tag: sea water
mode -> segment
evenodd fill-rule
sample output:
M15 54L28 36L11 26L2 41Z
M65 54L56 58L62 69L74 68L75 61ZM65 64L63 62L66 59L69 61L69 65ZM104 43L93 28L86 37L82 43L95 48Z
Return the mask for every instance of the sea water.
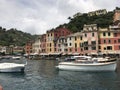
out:
M53 60L28 60L28 64L25 69L25 72L23 73L0 73L0 84L3 88L5 90L120 90L120 72L119 63L118 61L118 66L117 71L109 72L83 72L65 71L61 71L55 68L55 67L58 63L57 61Z

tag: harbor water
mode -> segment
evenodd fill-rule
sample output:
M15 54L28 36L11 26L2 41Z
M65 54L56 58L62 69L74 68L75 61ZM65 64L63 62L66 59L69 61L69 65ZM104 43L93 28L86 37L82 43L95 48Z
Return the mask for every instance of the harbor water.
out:
M61 71L56 69L55 67L58 63L57 61L53 60L28 60L28 64L25 69L25 72L23 73L0 73L0 84L3 88L5 90L120 90L120 72L119 61L118 64L117 71L113 72L81 72L65 71Z

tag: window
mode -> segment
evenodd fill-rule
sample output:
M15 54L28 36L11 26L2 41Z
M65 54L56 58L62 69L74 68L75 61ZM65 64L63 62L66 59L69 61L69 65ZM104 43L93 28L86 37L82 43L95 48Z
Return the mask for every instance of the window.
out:
M112 33L108 32L108 36L112 35L110 34Z
M75 47L77 47L77 43L75 43Z
M108 40L108 43L111 43L111 40Z
M67 44L65 44L63 45L67 47Z
M62 45L59 44L58 46L60 47Z
M88 42L84 42L84 45L88 45Z
M83 43L79 43L80 47L83 47Z
M52 46L51 42L50 44L50 48Z
M116 43L116 40L114 40L114 43Z
M99 46L99 49L101 49L101 46Z
M103 32L103 36L106 36L106 34L107 33Z
M69 43L69 47L70 46L73 44Z
M71 37L68 39L71 40Z
M91 42L93 46L94 45L96 44L96 41L93 41Z
M94 37L94 33L92 33L93 38Z
M77 37L75 37L75 42L77 39Z
M98 43L101 44L101 40L98 40Z
M84 50L88 50L88 47L84 47Z
M54 46L56 47L57 46L55 42Z
M96 47L92 47L92 50L96 50Z
M71 47L70 49L70 53L72 51Z
M119 49L120 51L120 47L119 45Z
M104 50L106 50L106 47L104 47Z
M118 39L118 43L120 43L120 39Z
M107 50L112 50L112 46L107 46Z
M82 47L81 50L82 51L83 51Z
M87 34L85 32L85 37L87 37Z
M104 43L106 43L106 40L104 40Z
M57 50L55 47L55 52Z
M66 52L69 50L65 49L63 50Z
M117 37L117 33L114 33L114 37Z
M82 41L82 36L80 38Z
M76 53L77 52L77 48L75 48Z

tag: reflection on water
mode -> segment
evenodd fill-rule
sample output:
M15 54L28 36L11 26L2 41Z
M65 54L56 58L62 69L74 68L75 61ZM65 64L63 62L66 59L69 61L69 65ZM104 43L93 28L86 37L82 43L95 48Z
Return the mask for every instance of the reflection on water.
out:
M116 80L117 76L115 72L75 72L63 71L59 71L59 76L60 76L66 80L64 81L68 81L66 82L70 83L70 85L76 86L80 89L85 90L97 90L101 89L99 90L104 90L108 89L108 88L112 90L111 88L116 84L114 83L118 80Z
M30 60L29 59L28 64L25 70L25 73L0 73L0 84L3 86L4 90L119 90L120 84L120 73L119 66L117 72L82 72L64 71L60 71L55 68L55 67L57 64L57 62L53 60L32 60L34 61Z

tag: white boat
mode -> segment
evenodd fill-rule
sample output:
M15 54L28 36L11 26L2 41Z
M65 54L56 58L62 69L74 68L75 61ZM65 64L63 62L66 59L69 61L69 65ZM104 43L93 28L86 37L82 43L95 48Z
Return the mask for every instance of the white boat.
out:
M16 60L20 60L21 58L21 56L12 56L12 59Z
M25 66L27 64L23 64L11 63L0 63L0 72L24 72Z
M80 71L115 71L117 66L117 65L116 61L110 62L100 62L96 61L96 59L93 60L91 57L87 56L76 56L77 60L76 61L68 62L61 62L57 65L59 66L56 66L58 69L63 70Z

